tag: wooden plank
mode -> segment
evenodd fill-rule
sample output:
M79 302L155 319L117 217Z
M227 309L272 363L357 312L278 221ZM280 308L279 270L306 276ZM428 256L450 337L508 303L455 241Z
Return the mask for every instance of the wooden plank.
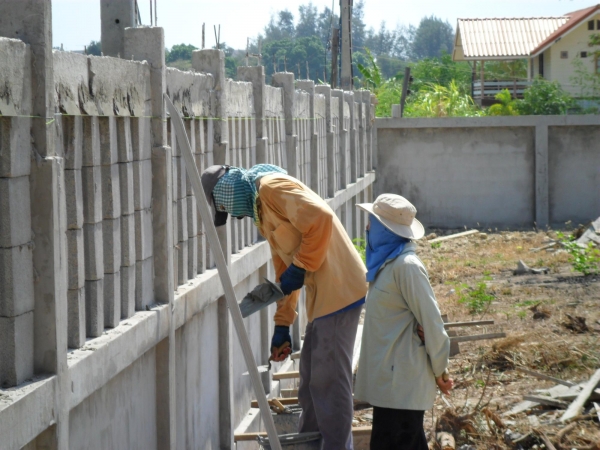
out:
M278 397L280 398L275 398L283 405L297 405L298 403L298 397L284 398ZM257 400L252 400L251 403L251 407L254 408L258 408L258 404Z
M520 367L515 367L515 370L535 377L541 379L554 382L569 387L576 386L576 383L571 382L560 379L550 376L543 374L527 369Z
M439 432L436 436L437 444L438 442L438 447L442 450L455 450L456 448L455 440L452 434L445 432Z
M300 355L301 353L302 352L298 351L293 353L290 355L290 357L292 360L296 360L300 359Z
M291 379L295 378L299 378L299 371L291 371L287 372L284 372L273 374L273 380Z
M234 442L249 441L254 441L260 436L267 436L267 433L262 431L256 431L258 432L238 433L234 434ZM352 427L352 433L353 437L367 436L371 435L372 431L372 426L367 426L365 427Z
M359 323L357 330L354 347L353 353L352 364L352 373L355 374L358 368L358 365L361 348L363 329L363 325Z
M490 325L494 324L494 320L481 320L479 321L455 322L444 323L444 328L447 329L456 327L473 326L486 325Z
M554 398L541 395L524 395L523 398L524 400L546 405L558 408L566 408L570 405L568 403Z
M458 233L446 236L439 237L427 242L430 243L442 242L444 241L467 236L479 233L479 231L477 230L469 230L467 231Z
M450 342L465 342L482 340L503 338L506 337L506 333L502 332L498 333L494 333L474 335L462 336L456 336L450 337Z
M513 416L519 413L524 412L534 407L539 406L539 403L535 402L528 401L524 401L514 406L513 406L511 410L503 413L502 416L507 417ZM556 398L560 394L568 391L570 388L566 386L562 385L558 385L548 389L544 389L537 392L549 394L552 398Z
M563 423L571 418L581 414L585 404L589 398L600 382L600 369L598 369L585 385L578 397L574 400L560 419Z

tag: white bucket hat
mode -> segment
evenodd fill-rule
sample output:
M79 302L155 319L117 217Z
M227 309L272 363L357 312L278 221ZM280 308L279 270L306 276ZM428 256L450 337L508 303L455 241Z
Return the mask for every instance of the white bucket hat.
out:
M417 210L409 201L400 195L387 193L379 195L374 203L369 203L357 204L356 206L375 216L384 226L397 235L411 239L419 239L423 237L425 232L422 224L415 218Z

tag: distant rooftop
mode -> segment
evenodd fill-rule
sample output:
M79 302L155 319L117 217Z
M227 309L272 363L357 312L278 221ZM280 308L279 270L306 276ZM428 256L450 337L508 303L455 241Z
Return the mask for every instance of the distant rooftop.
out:
M474 59L495 59L520 58L534 56L549 46L558 38L600 10L600 4L588 8L572 12L560 17L514 18L458 19L453 58L457 60Z

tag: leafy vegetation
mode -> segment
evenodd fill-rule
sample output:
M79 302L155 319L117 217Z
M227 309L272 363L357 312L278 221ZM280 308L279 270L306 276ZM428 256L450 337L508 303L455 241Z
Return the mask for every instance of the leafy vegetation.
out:
M567 236L561 232L557 232L558 238L568 253L569 255L569 261L572 265L574 271L582 273L584 275L592 275L600 273L600 250L596 248L592 242L589 242L587 246L583 247L578 244L573 236Z
M465 284L461 284L459 288L460 290L460 296L457 302L466 304L471 314L482 313L494 299L494 296L488 293L487 286L485 282L478 283L476 288L470 288Z
M362 258L364 264L366 264L366 240L361 238L354 238L352 241L355 247L355 248L361 257L361 260Z
M535 79L530 87L524 91L524 99L518 102L518 110L521 115L564 115L573 104L573 101L570 95L562 89L558 82L554 81L548 81L539 77Z
M101 42L92 40L86 47L86 54L91 55L97 56L101 56L102 54L102 49Z
M488 108L488 114L492 116L511 116L518 115L517 105L517 101L513 99L511 93L507 89L503 89L500 93L496 94L495 99L499 101L499 103L492 105Z
M446 86L430 83L425 85L415 94L409 97L405 107L405 117L449 117L458 116L469 117L480 116L482 112L469 95L462 92L454 79Z

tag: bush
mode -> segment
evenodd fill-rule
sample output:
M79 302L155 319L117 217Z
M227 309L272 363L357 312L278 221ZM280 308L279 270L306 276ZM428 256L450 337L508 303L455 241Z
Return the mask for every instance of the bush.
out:
M584 276L598 274L600 271L600 250L597 249L592 242L589 242L587 246L583 247L578 244L573 236L566 237L563 232L556 232L559 240L569 254L570 258L569 259L574 271L582 273Z
M561 88L557 81L550 82L542 78L536 78L530 87L524 91L524 99L516 103L518 112L523 115L564 115L573 104L573 100L570 95Z
M452 80L448 86L432 84L428 84L422 87L420 91L414 94L409 97L405 108L405 117L472 117L482 115L482 112L469 95L462 93L456 81Z

